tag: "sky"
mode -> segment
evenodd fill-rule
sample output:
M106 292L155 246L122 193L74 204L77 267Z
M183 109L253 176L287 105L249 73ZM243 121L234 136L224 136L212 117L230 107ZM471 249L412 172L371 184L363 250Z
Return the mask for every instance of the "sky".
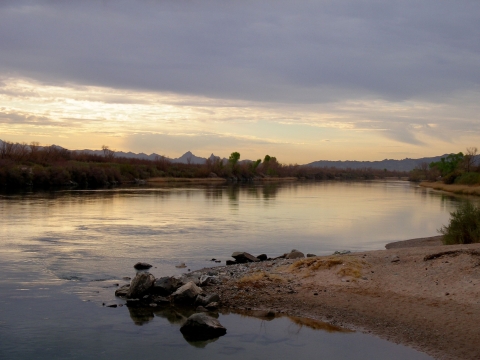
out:
M197 156L227 156L234 151L240 152L242 159L258 159L269 153L283 163L306 163L318 160L372 160L414 158L463 151L468 147L480 145L480 1L476 0L348 0L316 1L250 0L138 0L68 1L54 0L16 1L2 0L0 4L0 139L8 141L59 145L71 149L100 149L104 144L115 150L154 153L175 158L190 150Z

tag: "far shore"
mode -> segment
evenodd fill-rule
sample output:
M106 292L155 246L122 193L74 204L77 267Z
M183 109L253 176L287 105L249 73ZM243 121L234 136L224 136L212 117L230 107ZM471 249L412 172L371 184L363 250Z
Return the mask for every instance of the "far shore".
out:
M419 184L420 186L433 189L452 193L462 195L475 195L480 196L480 185L467 185L449 184L445 184L439 181L435 182L430 182L424 181Z
M377 335L382 338L409 346L427 353L437 359L478 359L480 352L480 300L480 244L460 245L443 245L439 236L387 243L385 250L369 251L339 255L321 256L292 260L283 259L202 269L191 273L205 273L214 270L223 276L223 282L205 290L220 294L223 308L228 311L267 310L277 314L303 317L323 321L330 324Z
M179 183L177 182L186 183L195 183L199 184L204 183L225 183L229 180L221 177L203 178L189 178L167 177L155 177L147 179L147 183ZM253 182L287 182L296 181L299 179L295 177L266 177L264 178L256 178Z

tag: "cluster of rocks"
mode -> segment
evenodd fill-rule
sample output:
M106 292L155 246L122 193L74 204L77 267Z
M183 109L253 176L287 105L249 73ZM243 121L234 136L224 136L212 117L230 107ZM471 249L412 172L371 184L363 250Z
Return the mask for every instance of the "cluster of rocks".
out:
M217 284L219 280L216 273L202 274L188 274L178 277L166 277L156 278L146 270L152 266L145 263L137 263L134 267L139 271L129 284L122 286L115 291L115 296L126 299L126 306L130 308L153 307L174 305L189 306L195 307L198 313L190 316L180 329L185 338L190 341L205 340L224 335L227 331L216 319L204 313L219 308L220 299L219 295L215 293L207 293L202 287Z
M231 265L249 263L253 262L268 261L280 259L294 259L303 258L306 256L301 251L294 249L290 252L274 258L270 258L265 254L261 254L257 256L253 256L253 255L247 252L234 252L231 256L236 260L227 260L225 265ZM306 257L315 257L315 254L307 254Z

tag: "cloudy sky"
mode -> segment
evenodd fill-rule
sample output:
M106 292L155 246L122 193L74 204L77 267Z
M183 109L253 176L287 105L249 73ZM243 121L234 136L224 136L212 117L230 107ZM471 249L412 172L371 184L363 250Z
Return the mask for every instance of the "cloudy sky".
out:
M244 158L256 159L268 153L285 163L305 163L316 160L371 160L413 158L462 151L469 146L480 146L480 1L476 0L364 0L301 1L259 0L191 0L15 1L1 0L0 5L0 140L56 144L72 149L99 149L103 144L118 150L163 154L174 158L189 150L199 156L226 155L238 150Z

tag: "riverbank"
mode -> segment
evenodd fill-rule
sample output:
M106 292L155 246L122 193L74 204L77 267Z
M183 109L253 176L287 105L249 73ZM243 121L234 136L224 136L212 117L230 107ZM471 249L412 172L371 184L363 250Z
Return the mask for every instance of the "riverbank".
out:
M396 246L386 250L372 251L332 256L314 257L297 260L278 260L211 268L221 275L222 283L205 290L220 293L223 308L231 310L271 310L276 313L311 318L352 329L374 334L391 341L404 344L425 352L439 359L478 359L479 353L480 323L480 244L447 246L441 245L437 237L405 241L410 247ZM195 273L205 273L210 270L204 269Z
M214 184L225 183L229 180L221 177L203 178L190 178L168 177L154 177L146 180L147 183L184 183L207 184ZM256 182L287 182L296 181L299 179L296 177L259 177L254 180Z
M419 186L448 192L463 195L475 195L480 196L480 185L467 185L449 184L445 184L442 182L436 181L438 182L420 182Z

